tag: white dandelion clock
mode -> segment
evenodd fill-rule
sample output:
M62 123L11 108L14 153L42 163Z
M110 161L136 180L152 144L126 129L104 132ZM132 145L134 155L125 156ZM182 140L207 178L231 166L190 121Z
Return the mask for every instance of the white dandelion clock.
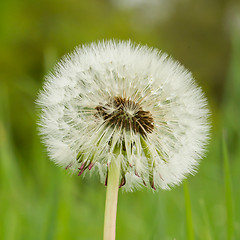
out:
M98 172L102 181L107 183L114 177L115 184L129 190L143 186L166 189L178 184L189 174L193 174L196 170L199 161L204 154L209 132L207 103L202 91L195 83L191 73L182 66L157 50L133 44L129 41L125 42L106 41L83 46L76 48L74 52L64 57L57 65L53 72L47 76L44 87L39 96L38 103L42 110L40 124L44 142L47 147L50 157L55 163L81 175L87 175L91 171Z

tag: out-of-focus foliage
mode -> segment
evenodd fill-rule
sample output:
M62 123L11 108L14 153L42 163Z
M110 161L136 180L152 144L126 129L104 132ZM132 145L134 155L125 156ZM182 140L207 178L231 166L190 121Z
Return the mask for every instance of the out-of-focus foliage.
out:
M70 176L50 162L37 134L36 124L38 112L34 103L37 93L41 87L44 75L53 67L57 59L66 53L73 50L76 45L103 39L131 39L136 42L159 48L184 64L192 73L207 95L212 114L212 136L207 157L201 162L198 175L189 178L189 191L191 199L193 228L196 239L227 239L227 223L233 223L232 234L236 239L240 238L240 195L239 187L240 155L239 145L240 123L239 99L240 93L240 7L238 1L214 0L95 0L84 1L68 0L61 1L1 0L0 5L0 215L0 239L101 239L102 235L105 189L98 181L98 178L82 179L76 176ZM178 187L168 193L163 191L153 194L149 191L120 194L117 223L117 239L186 239L187 235L184 198L182 187ZM222 134L223 130L229 157L229 173L223 166L222 147ZM229 215L233 220L226 220ZM232 190L230 197L228 189ZM226 173L228 178L224 181Z

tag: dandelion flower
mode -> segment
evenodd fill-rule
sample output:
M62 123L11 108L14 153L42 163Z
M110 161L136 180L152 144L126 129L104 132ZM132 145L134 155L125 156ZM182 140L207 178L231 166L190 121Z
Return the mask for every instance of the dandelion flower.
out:
M129 41L104 41L76 48L74 52L64 57L46 78L44 86L38 98L38 103L42 110L40 124L40 131L42 135L50 157L55 163L81 175L86 175L92 172L98 172L102 181L106 181L109 166L112 161L118 162L120 169L120 183L128 191L145 185L154 189L158 188L167 189L180 183L189 174L195 173L198 163L204 153L209 131L207 102L201 89L197 87L190 72L177 62L155 49L133 44Z
M74 52L64 57L57 65L52 73L47 76L44 87L39 96L38 103L42 109L40 128L43 140L47 147L50 158L57 164L75 172L86 175L92 169L98 171L103 182L107 177L108 168L112 161L118 161L121 169L121 183L127 191L143 185L165 189L180 183L190 173L194 173L204 150L208 137L209 126L207 122L208 112L207 105L201 89L197 87L191 74L182 66L157 50L133 44L129 41L125 42L106 41L83 46L76 48ZM119 151L116 158L116 147Z

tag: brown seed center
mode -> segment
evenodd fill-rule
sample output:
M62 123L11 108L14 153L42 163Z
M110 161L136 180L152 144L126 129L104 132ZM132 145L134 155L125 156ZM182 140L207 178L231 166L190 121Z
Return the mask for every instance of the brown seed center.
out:
M96 107L97 112L96 116L103 118L106 123L114 127L124 128L129 131L130 130L134 131L135 133L139 133L143 136L145 136L153 131L154 127L154 121L152 115L149 111L144 111L140 105L140 104L135 102L128 98L125 98L118 96L111 98L108 104L103 105L101 104Z

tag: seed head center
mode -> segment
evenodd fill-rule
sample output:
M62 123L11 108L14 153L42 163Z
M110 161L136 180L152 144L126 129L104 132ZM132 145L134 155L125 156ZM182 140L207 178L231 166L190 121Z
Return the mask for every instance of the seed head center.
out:
M124 98L119 96L114 96L116 97L111 98L107 104L100 104L95 108L97 111L96 117L100 117L109 125L115 127L123 128L129 131L131 130L144 136L153 131L154 127L154 121L152 115L149 111L144 111L140 105L140 104L128 98Z

